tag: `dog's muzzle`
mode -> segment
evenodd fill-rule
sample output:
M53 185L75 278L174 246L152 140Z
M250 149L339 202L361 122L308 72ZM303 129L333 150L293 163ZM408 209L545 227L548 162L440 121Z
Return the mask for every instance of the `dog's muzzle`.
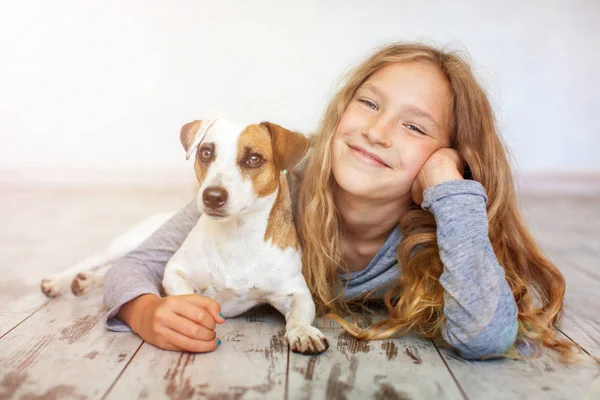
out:
M219 212L227 202L228 196L228 192L224 188L220 187L207 187L203 192L202 196L203 202L207 209L207 213L210 214L210 211L218 211L214 214L222 214Z

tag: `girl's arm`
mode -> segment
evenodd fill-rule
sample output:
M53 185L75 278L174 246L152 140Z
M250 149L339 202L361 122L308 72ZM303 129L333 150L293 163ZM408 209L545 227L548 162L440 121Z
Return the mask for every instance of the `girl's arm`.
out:
M173 255L180 247L187 236L199 219L196 202L192 201L182 209L136 249L117 261L107 272L104 279L104 303L109 309L104 319L106 328L115 331L132 331L129 325L120 318L135 317L135 310L130 307L121 316L120 312L123 305L145 294L150 294L159 298L162 285L162 280L166 264Z
M444 289L444 312L446 319L443 329L444 340L455 348L464 358L477 359L488 356L503 354L510 348L515 340L518 326L517 307L511 290L505 278L504 270L499 264L492 248L488 234L488 221L486 211L487 196L481 183L471 180L455 180L441 183L424 191L422 207L433 213L437 226L437 238L440 256L444 266L444 270L440 278L440 282Z

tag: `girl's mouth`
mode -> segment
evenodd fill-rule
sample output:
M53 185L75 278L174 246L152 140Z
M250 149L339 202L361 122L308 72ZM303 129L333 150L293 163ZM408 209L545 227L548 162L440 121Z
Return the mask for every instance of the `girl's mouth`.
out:
M362 148L357 146L349 145L352 152L354 154L367 164L379 167L386 167L390 168L390 166L383 161L380 157L375 154L369 152Z

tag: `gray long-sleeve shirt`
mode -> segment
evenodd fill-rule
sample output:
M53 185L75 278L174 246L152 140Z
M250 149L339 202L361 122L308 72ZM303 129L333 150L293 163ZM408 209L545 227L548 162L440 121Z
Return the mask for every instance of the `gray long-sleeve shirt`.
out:
M487 197L482 184L471 180L456 180L442 183L425 191L422 207L432 212L436 220L438 246L444 269L439 281L444 289L444 314L446 318L442 331L444 340L460 353L464 358L477 359L491 355L505 353L515 341L518 325L516 304L504 274L504 269L499 265L488 236L488 222L486 212ZM179 248L199 218L196 203L192 201L135 250L118 260L106 274L104 286L104 301L109 310L105 317L106 328L116 331L131 331L127 325L115 317L122 305L143 294L154 294L159 296L164 269L168 261ZM366 293L398 280L401 273L396 256L396 250L402 238L402 233L398 225L392 232L382 247L364 270L340 275L345 297L350 298Z

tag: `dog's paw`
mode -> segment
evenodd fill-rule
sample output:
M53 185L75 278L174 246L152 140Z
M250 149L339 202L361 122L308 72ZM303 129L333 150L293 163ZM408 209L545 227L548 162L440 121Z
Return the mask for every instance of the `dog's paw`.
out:
M83 295L91 290L93 286L93 278L92 273L88 272L81 272L76 275L71 284L71 291L75 296L79 296Z
M329 348L329 342L326 336L319 330L312 326L308 325L306 326L299 326L291 329L286 332L285 337L292 351L308 355L313 355L320 354Z
M62 294L65 290L62 280L58 278L50 277L52 278L46 278L41 281L41 291L48 297L53 298L58 296Z

